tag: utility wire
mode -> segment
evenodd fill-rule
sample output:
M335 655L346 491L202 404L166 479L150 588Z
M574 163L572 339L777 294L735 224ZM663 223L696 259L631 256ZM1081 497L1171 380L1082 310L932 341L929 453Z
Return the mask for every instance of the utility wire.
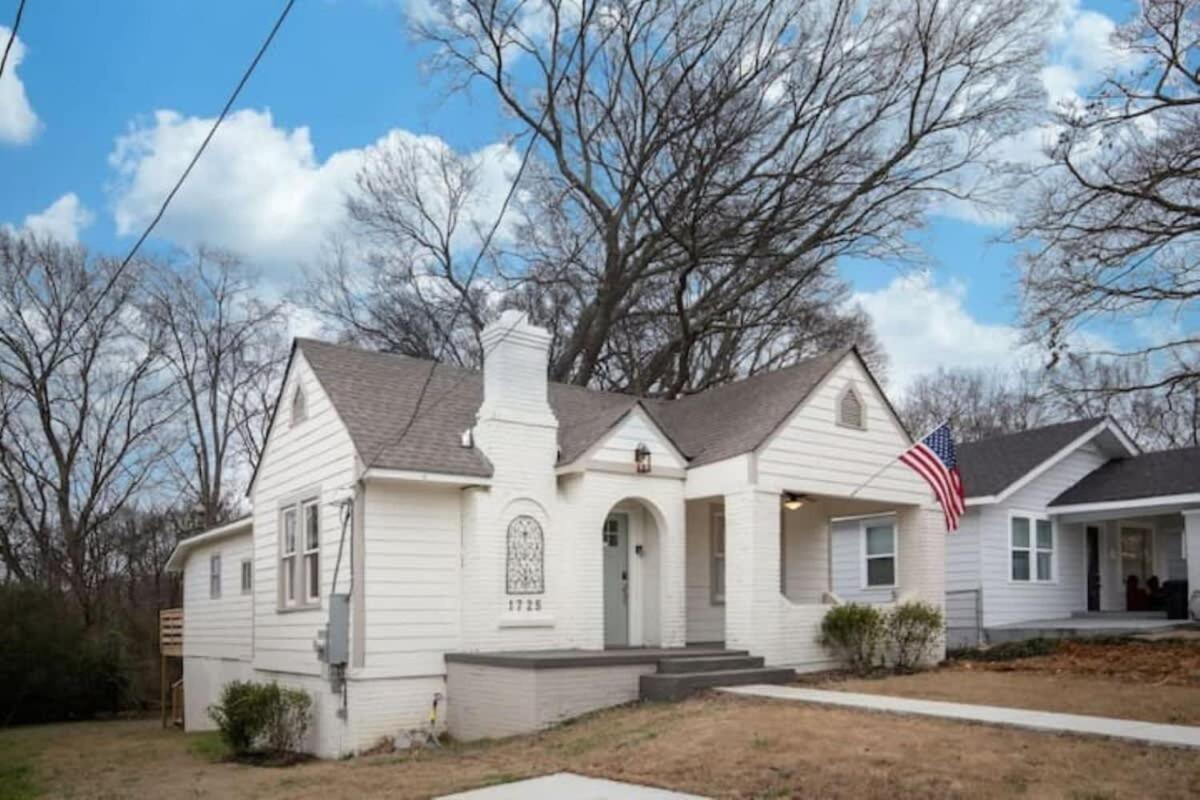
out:
M130 263L140 248L163 217L169 205L189 175L224 120L293 7L295 0L288 0L271 30L242 76L196 152L174 186L167 195L155 216L135 243L118 268L114 277L120 275Z
M26 0L20 0L13 25L10 32L10 36L4 50L3 55L0 59L0 78L2 78L9 55L11 49L17 37L17 32L19 28L26 2Z
M554 91L548 95L536 127L530 131L530 137L517 171L504 199L500 210L484 239L463 285L463 290L456 304L437 354L426 374L409 419L396 437L380 446L373 457L365 463L367 467L371 467L386 450L399 444L410 431L419 415L426 394L452 335L455 322L467 299L472 281L517 189L538 137L536 128L542 125L549 113L554 94L566 78L568 70L564 68L554 85ZM569 65L584 36L586 20L581 20L579 30L564 62ZM514 328L509 327L495 344L500 344Z

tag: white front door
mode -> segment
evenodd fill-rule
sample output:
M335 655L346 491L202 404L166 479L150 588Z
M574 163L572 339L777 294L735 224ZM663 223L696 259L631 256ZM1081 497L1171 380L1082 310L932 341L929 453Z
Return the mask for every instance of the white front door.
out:
M629 515L615 512L607 517L603 528L604 616L604 641L606 646L625 646L629 644Z

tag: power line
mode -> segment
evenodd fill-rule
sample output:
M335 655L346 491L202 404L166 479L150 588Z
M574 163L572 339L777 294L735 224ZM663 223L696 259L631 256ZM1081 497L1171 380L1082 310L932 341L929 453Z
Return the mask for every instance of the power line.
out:
M174 186L167 195L156 215L135 243L116 271L116 275L120 275L125 269L162 218L172 200L187 178L225 118L293 7L295 0L288 0L277 20L233 91L196 152Z
M21 22L26 0L20 0L13 25L11 29L9 39L5 47L3 55L0 59L0 78L2 78L9 55L11 49L17 37L17 32Z

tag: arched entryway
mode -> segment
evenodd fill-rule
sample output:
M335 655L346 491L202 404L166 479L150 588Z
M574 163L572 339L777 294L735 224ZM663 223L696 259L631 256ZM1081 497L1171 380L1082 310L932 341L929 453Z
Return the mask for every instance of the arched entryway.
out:
M662 541L660 533L664 528L661 514L650 502L629 497L615 504L604 519L602 540L603 560L604 643L606 647L661 646L661 599Z

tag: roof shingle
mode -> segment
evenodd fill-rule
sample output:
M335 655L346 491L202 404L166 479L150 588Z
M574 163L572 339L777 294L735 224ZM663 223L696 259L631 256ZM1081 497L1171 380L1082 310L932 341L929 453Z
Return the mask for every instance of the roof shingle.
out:
M1144 453L1133 457L1109 461L1055 498L1049 505L1061 506L1200 493L1200 447L1185 448Z
M966 497L987 497L999 494L1044 461L1090 430L1104 422L1104 418L1091 418L1052 425L970 443L958 445L958 463Z

